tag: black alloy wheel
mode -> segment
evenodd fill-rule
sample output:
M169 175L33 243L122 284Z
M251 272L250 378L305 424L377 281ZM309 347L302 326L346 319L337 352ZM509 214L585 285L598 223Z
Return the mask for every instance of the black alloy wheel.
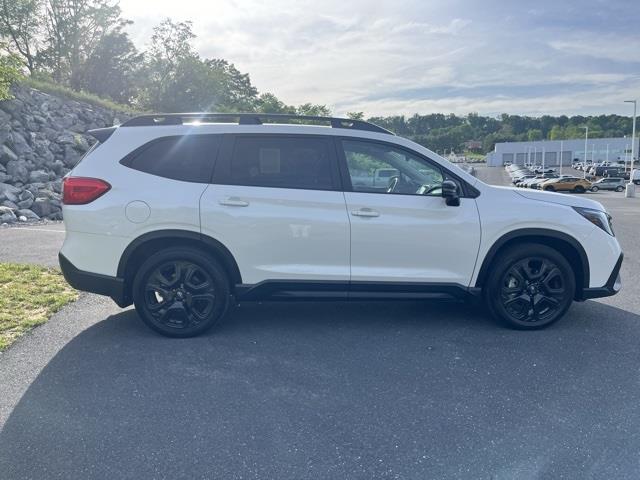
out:
M197 250L182 248L172 248L151 256L141 267L134 283L134 303L141 318L152 329L164 335L174 337L186 337L198 335L212 327L222 316L229 302L229 284L224 271L213 258Z
M573 300L575 292L575 277L567 260L555 250L544 245L524 244L505 252L498 260L489 277L486 292L486 300L490 311L494 316L512 327L520 329L535 329L544 327L559 319L568 309Z

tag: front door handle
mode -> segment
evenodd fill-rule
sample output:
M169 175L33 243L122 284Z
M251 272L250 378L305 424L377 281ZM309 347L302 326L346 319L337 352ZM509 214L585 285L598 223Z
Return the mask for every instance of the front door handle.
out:
M360 208L362 209L350 211L352 212L350 213L355 216L366 217L379 217L380 213L372 209L368 208Z
M249 202L243 200L237 197L228 197L219 201L219 204L225 206L229 206L244 207L249 206Z

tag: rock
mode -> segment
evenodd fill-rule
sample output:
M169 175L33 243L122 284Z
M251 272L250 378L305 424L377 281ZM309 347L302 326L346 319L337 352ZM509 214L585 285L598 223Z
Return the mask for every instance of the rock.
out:
M25 222L27 221L27 217L22 215L18 217L18 220L21 222Z
M41 198L36 198L31 207L30 210L40 217L47 217L56 213L61 209L54 205L51 199L47 198L39 197Z
M10 200L6 199L4 200L3 200L0 208L8 208L12 210L17 210L19 207L16 203Z
M20 194L21 190L21 189L9 184L5 183L0 183L0 195L4 194L11 193L16 196Z
M19 182L26 183L29 178L29 172L26 165L26 162L19 160L11 160L6 165L7 174L13 178L14 182Z
M17 202L17 205L19 209L26 209L30 208L33 204L34 203L34 199L28 199Z
M27 142L24 136L17 131L13 131L9 137L9 142L12 147L13 151L19 156L24 154L31 153L31 148Z
M15 212L18 216L20 216L24 217L28 220L39 220L40 218L39 216L32 211L28 209L20 209Z
M8 139L11 131L11 128L9 123L5 121L0 118L0 145L4 144Z
M3 224L11 224L16 222L16 216L12 213L8 214L0 214L0 223Z
M18 159L17 155L8 147L6 145L2 145L1 147L0 145L0 164L6 165L9 161L14 161Z
M46 171L42 170L36 170L29 172L29 182L33 183L34 182L45 182L49 181L49 175Z

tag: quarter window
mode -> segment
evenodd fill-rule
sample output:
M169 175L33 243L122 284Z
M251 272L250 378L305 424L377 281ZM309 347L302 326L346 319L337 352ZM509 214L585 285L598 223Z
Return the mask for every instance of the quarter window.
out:
M257 137L237 137L231 158L231 163L227 179L223 182L238 185L302 189L333 190L332 167L332 160L328 143L325 138L293 137Z
M190 135L188 136L176 136L160 138L147 144L136 151L131 158L125 158L122 163L131 168L147 173L171 179L190 182L205 183L209 182L220 142L220 137L215 135Z

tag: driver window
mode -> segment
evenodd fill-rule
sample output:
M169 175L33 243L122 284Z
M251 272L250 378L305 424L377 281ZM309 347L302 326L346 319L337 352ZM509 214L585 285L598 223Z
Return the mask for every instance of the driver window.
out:
M442 172L438 167L407 151L383 144L360 141L344 140L342 142L353 190L357 192L382 193L390 193L410 195L424 195L441 196L441 185L444 179Z

